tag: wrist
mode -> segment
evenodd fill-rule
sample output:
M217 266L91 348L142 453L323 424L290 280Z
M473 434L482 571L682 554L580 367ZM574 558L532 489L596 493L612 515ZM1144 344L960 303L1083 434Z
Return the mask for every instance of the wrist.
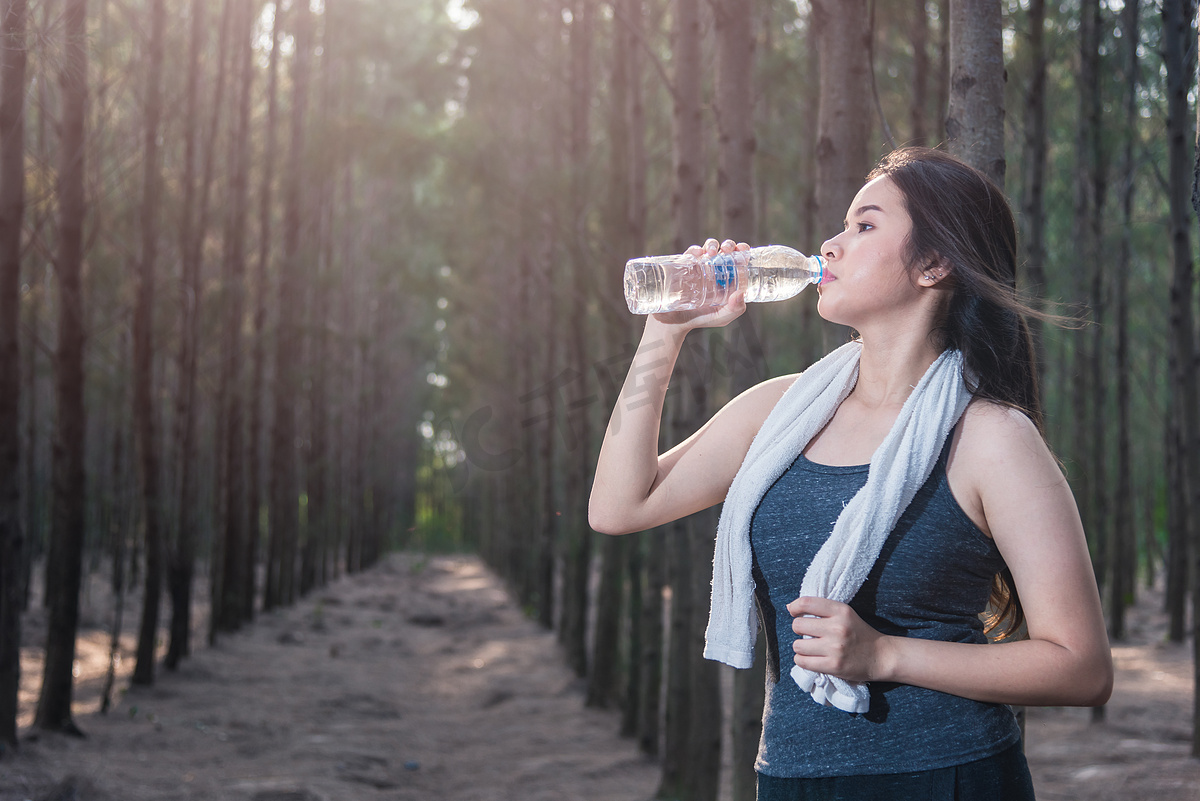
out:
M902 683L899 677L902 662L900 652L905 638L892 635L881 635L877 644L874 676L872 680L881 682Z
M659 321L654 315L649 315L643 331L642 342L643 346L661 347L665 344L679 348L690 329L682 328L680 326Z

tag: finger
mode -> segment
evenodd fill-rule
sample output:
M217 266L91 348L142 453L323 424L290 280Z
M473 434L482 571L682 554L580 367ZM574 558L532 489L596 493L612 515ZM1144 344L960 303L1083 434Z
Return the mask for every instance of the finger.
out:
M820 617L827 617L837 612L845 604L815 596L802 596L787 605L788 612L795 617L806 615L814 615Z
M724 322L727 323L738 317L745 311L746 305L744 298L744 291L739 290L730 296L721 310L721 316L725 318Z
M827 634L826 619L818 617L808 616L800 616L793 619L792 624L792 631L799 636L808 637L819 638Z
M685 252L688 255L695 257L699 257L703 255L705 251L701 246L697 245L689 246Z
M710 238L705 241L704 249L710 253L715 255L720 250L720 244L715 238Z
M740 251L746 251L751 249L750 245L744 242L741 242L736 245L736 249Z
M796 658L803 657L813 658L827 656L825 649L825 643L817 638L798 638L793 643L792 648Z
M736 248L736 244L733 240L727 239L722 242L720 246L722 252L727 253L732 253Z

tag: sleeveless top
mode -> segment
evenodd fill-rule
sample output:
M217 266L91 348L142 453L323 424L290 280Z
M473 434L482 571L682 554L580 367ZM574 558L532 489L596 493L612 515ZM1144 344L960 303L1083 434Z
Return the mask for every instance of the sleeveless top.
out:
M922 771L962 764L1000 753L1020 740L1019 729L1010 706L985 703L910 685L870 682L870 709L860 716L818 704L790 678L795 636L786 604L796 599L806 568L829 535L842 508L866 482L868 466L822 466L800 455L763 497L750 523L756 597L767 644L766 701L756 771L773 777L821 777ZM850 604L866 623L885 634L955 642L986 643L979 614L985 609L993 577L1005 565L994 543L965 514L950 491L945 472L950 443L949 437L934 469L888 537L869 576Z

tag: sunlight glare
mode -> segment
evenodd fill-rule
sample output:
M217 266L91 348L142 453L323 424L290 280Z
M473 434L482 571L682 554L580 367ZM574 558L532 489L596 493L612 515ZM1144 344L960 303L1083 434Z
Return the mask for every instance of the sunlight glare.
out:
M479 19L479 14L472 9L465 7L464 0L448 0L446 4L446 14L457 29L464 31L470 29L476 25Z

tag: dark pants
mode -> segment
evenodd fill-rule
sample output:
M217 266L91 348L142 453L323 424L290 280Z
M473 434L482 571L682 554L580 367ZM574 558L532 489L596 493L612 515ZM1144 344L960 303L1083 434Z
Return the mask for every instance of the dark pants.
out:
M1034 791L1026 760L1018 744L994 756L961 765L912 773L812 778L780 778L758 774L757 801L1034 801Z

